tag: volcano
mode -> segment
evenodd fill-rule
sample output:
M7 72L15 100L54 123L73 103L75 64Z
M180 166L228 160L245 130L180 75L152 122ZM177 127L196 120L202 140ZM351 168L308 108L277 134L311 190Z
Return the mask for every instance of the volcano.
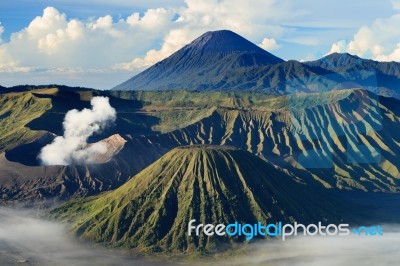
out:
M175 89L214 89L220 87L231 74L235 74L240 69L247 69L259 66L269 66L284 62L284 61L259 47L234 32L226 30L206 32L202 35L167 58L161 61L130 79L114 88L116 90L152 90Z
M187 228L189 221L194 219L203 224L226 224L235 222L255 224L259 221L270 223L280 222L287 223L296 221L304 223L315 221L332 222L340 220L334 211L340 209L340 218L346 217L346 211L338 202L324 194L319 194L309 187L298 183L289 176L263 160L245 151L225 146L187 146L173 149L118 189L96 197L74 200L52 211L58 219L65 219L72 222L73 232L83 240L90 240L120 247L137 248L141 251L211 251L232 245L238 242L244 241L244 237L230 238L226 236L187 235Z

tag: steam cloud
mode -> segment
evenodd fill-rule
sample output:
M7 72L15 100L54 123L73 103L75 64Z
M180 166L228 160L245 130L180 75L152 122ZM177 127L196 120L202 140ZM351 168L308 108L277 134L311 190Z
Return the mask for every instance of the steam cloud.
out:
M63 125L64 129L64 136L59 136L54 139L52 143L45 146L40 152L39 157L43 165L68 165L74 163L78 163L82 164L89 163L93 163L97 155L106 153L107 149L106 145L102 143L97 143L88 145L87 140L92 135L99 132L116 119L116 111L109 103L109 97L93 97L91 101L92 109L83 109L81 112L75 109L68 111L64 119Z

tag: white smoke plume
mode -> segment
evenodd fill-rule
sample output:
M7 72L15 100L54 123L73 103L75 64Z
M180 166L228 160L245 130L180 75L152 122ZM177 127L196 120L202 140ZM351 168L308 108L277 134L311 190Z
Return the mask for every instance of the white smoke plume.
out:
M115 122L116 116L116 111L109 103L109 97L93 97L91 101L92 109L84 109L80 111L75 109L68 111L64 119L63 125L64 129L64 135L56 137L51 144L44 146L39 154L39 158L43 165L67 165L75 163L83 164L95 162L96 155L106 153L107 149L106 145L102 143L88 144L87 142L88 138L94 134L99 132L111 123Z

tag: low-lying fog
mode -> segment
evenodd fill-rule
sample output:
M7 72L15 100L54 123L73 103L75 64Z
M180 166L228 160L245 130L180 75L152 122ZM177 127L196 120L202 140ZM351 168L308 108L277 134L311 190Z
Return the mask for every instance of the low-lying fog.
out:
M384 236L368 237L351 236L345 237L297 237L286 241L276 240L250 245L248 251L233 257L223 256L223 259L218 260L207 258L205 262L199 265L225 265L229 266L244 265L279 265L314 266L361 265L365 266L374 265L397 265L400 260L400 231L393 226L384 226ZM63 225L37 218L32 211L13 210L5 208L0 208L0 265L79 265L166 265L166 262L150 262L125 255L117 251L105 250L101 248L94 248L76 241L66 234L66 229Z
M400 259L400 227L392 225L382 225L383 229L383 236L357 236L352 234L348 236L322 237L310 237L298 236L285 241L278 239L264 243L255 244L246 254L236 258L228 259L218 265L225 266L254 265L293 266L376 266L399 265Z
M162 265L129 257L116 251L110 251L99 248L92 248L76 241L68 235L65 226L52 222L37 218L34 212L30 211L13 210L0 207L0 266L17 265L55 265L60 266L107 265Z

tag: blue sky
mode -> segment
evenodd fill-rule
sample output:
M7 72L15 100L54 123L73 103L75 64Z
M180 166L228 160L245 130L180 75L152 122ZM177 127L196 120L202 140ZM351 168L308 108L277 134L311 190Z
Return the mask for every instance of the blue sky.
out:
M89 0L85 1L75 0L20 0L18 1L1 1L0 6L0 85L61 83L69 85L89 86L104 89L110 88L167 56L208 30L229 29L234 31L260 46L284 59L313 60L321 57L330 52L348 52L364 57L382 61L400 61L400 0L377 1L367 0L362 1L274 0L251 0L244 4L242 0L165 1Z

